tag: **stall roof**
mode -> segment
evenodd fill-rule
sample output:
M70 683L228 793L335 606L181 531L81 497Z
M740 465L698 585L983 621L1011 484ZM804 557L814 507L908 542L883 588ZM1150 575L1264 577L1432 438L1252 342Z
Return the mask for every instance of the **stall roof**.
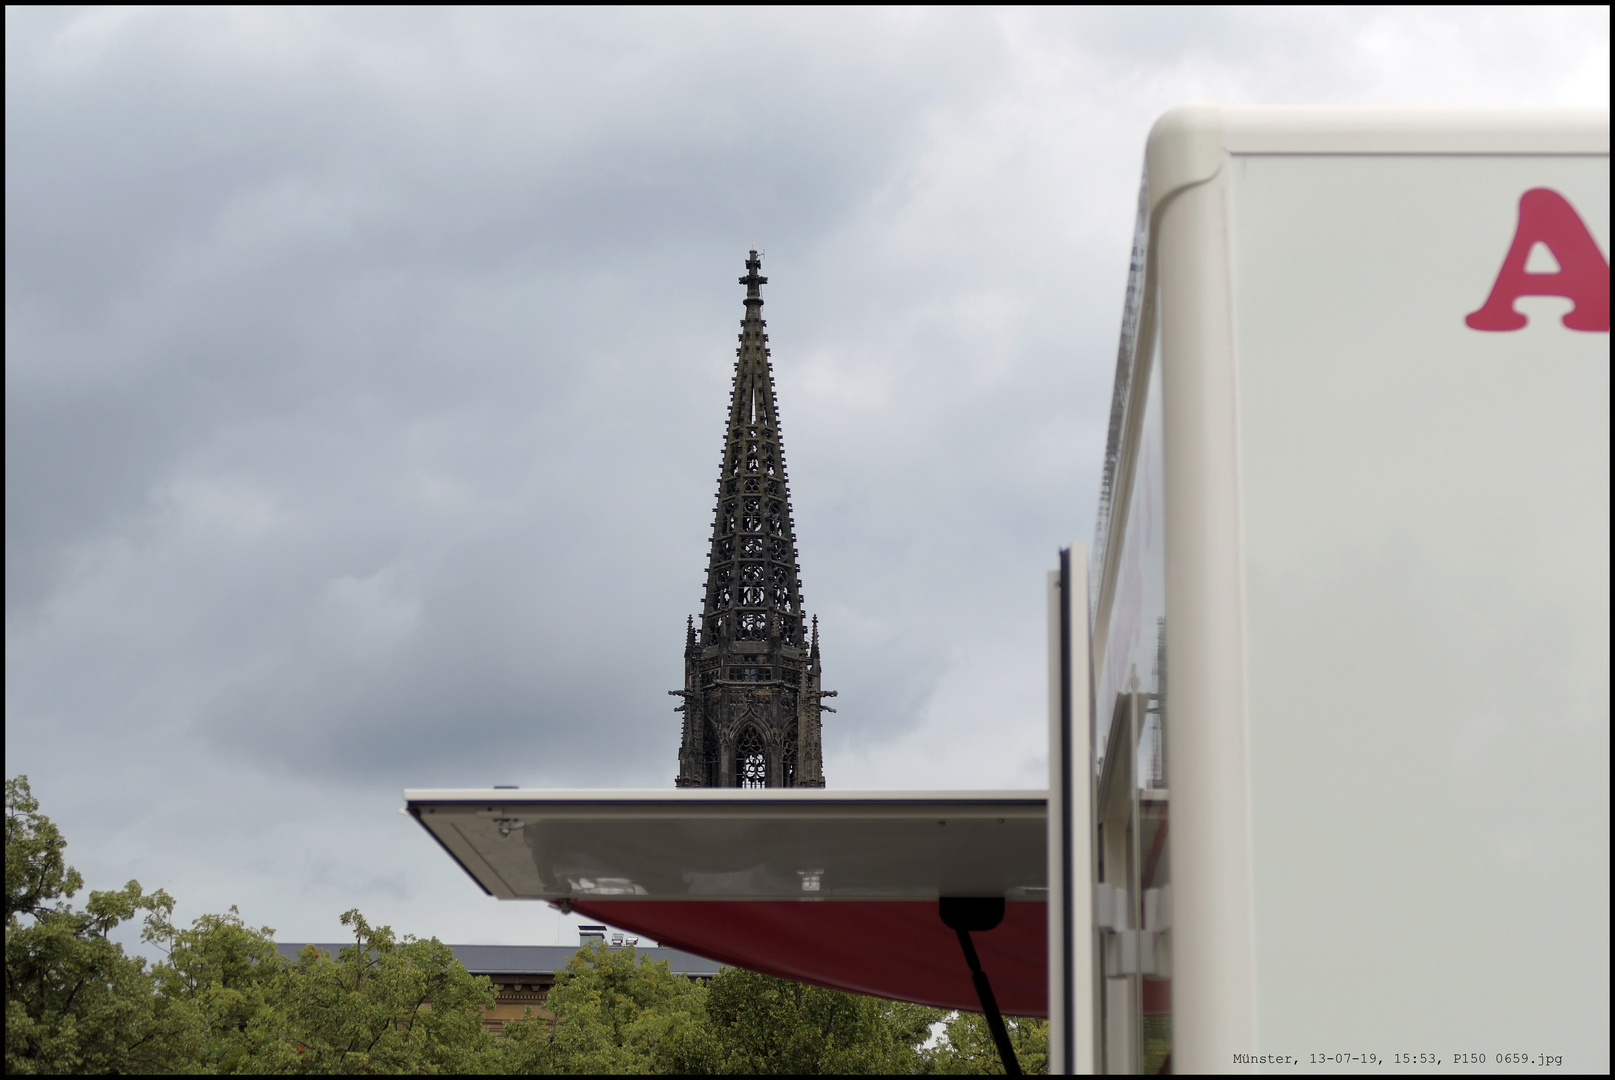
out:
M980 1008L954 933L941 923L936 900L944 896L1003 897L1007 902L1002 924L976 934L977 948L1003 1009L1011 1014L1042 1015L1046 1009L1046 794L1040 791L886 792L797 789L689 789L669 791L565 791L474 789L407 791L407 809L486 892L502 899L542 899L710 959L809 983L949 1008Z
M487 892L502 899L578 900L583 899L935 899L943 895L1043 899L1046 887L1045 794L1040 791L918 792L831 791L807 789L685 789L666 792L494 790L407 790L408 809Z

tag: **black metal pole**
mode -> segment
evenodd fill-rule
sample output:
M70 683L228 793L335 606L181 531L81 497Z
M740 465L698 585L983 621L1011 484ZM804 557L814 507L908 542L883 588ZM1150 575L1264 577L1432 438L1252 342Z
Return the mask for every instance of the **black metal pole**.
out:
M991 989L989 981L981 966L968 930L958 927L956 931L970 969L974 986L985 1017L1007 1075L1020 1076L1022 1072L1007 1033L1007 1029Z
M1061 990L1060 1043L1060 1056L1065 1074L1074 1074L1076 1057L1074 990L1074 941L1076 932L1073 903L1076 878L1072 861L1075 849L1073 807L1074 790L1072 763L1076 758L1074 747L1072 685L1073 672L1072 573L1071 548L1060 548L1058 561L1059 647L1059 820L1050 822L1049 827L1056 830L1059 844L1060 952L1054 962L1058 963ZM1088 871L1084 867L1084 889L1087 885Z

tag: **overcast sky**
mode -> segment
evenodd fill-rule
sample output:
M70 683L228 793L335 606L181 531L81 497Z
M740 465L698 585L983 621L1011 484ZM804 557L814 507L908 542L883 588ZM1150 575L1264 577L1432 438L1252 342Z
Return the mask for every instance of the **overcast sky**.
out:
M1143 144L1152 119L1178 102L1603 105L1609 98L1609 10L563 11L6 10L6 773L27 773L92 887L165 886L186 918L234 905L287 940L332 940L344 909L454 943L575 941L545 906L488 900L398 808L408 786L672 786L685 616L698 610L748 246L759 246L808 610L820 616L827 687L841 691L823 734L830 787L1041 787L1044 781L1044 577L1060 545L1091 532Z

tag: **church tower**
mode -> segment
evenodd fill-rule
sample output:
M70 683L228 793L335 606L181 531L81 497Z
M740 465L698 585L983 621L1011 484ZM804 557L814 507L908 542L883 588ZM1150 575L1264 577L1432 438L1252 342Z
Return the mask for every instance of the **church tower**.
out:
M754 248L746 261L747 275L738 280L747 288L721 464L701 623L686 625L684 689L669 692L682 698L683 730L677 787L824 787L819 714L834 711L822 704L821 671L817 618L806 628L790 500L759 286L769 280L759 274L761 262Z

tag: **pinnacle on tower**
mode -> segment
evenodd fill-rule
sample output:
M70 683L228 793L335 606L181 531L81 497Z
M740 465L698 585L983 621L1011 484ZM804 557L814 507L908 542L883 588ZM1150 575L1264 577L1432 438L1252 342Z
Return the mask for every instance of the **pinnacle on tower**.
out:
M672 693L683 698L684 726L678 786L823 787L819 734L822 705L816 637L811 657L803 640L804 616L797 551L760 287L768 282L754 248L746 260L746 295L722 457L698 639L687 634L685 687Z

